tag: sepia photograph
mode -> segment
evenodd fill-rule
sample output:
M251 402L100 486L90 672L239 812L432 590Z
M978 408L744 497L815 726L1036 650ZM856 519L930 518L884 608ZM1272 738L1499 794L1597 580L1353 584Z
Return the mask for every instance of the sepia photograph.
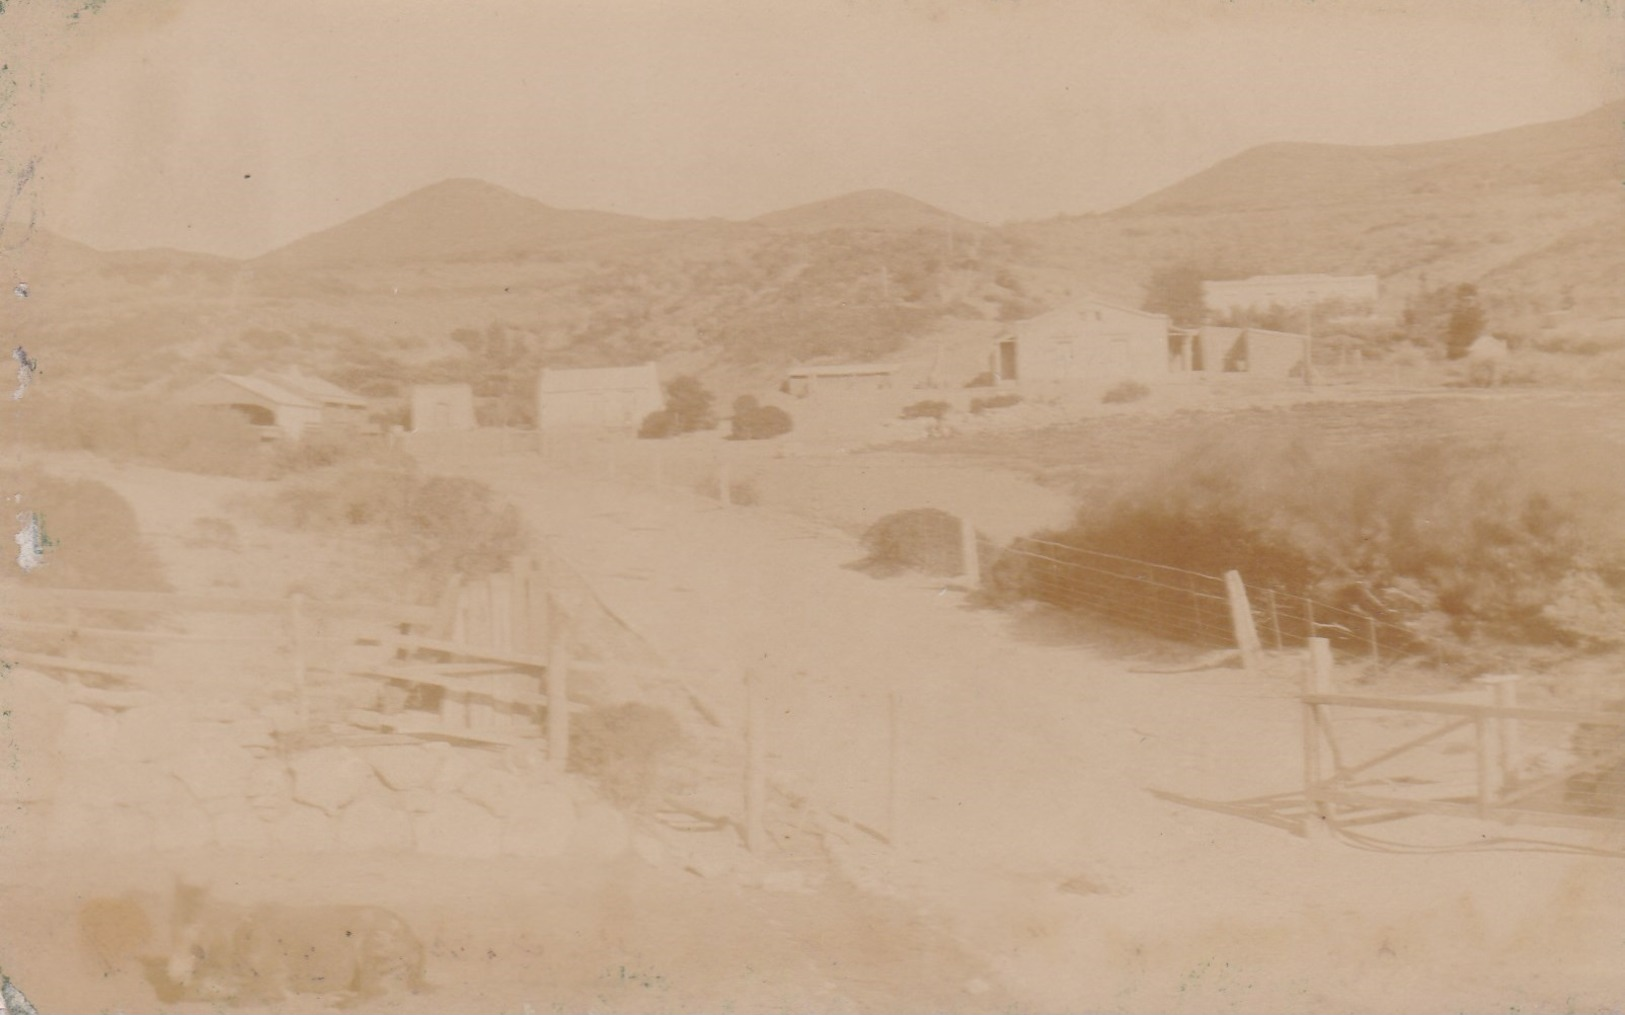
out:
M11 360L0 402L0 497L9 505L0 587L0 1013L701 1013L1597 1013L1625 1011L1625 5L1609 0L0 0L0 325Z

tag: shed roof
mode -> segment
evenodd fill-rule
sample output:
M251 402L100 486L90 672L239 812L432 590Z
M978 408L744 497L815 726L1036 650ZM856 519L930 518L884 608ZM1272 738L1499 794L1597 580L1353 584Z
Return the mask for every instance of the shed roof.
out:
M319 403L338 404L358 408L367 408L369 404L366 399L321 378L305 374L297 370L269 376L269 380L282 387Z
M818 377L888 375L897 372L901 367L895 364L826 364L828 365L798 366L788 370L788 377Z
M320 408L320 403L291 390L279 383L258 377L227 374L218 374L219 378L258 396L276 404L315 409Z
M658 374L653 362L636 366L622 367L564 369L544 369L539 379L539 391L543 393L562 393L586 391L627 390L645 389L651 386L658 388Z

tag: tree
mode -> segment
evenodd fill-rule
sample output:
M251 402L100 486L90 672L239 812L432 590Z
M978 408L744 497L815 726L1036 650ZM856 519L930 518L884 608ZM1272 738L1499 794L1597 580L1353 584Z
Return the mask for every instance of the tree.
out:
M1150 312L1165 314L1178 326L1196 326L1203 323L1206 313L1202 287L1204 272L1193 263L1186 262L1155 270L1147 283L1147 289L1142 308Z
M742 412L736 411L732 418L732 426L729 439L736 440L768 439L790 432L793 426L790 414L775 406L751 405Z
M666 385L666 411L672 413L676 420L678 433L714 429L716 422L713 406L714 396L692 374L676 377Z
M1455 288L1452 307L1446 330L1445 339L1447 358L1458 359L1464 357L1472 343L1483 333L1486 322L1475 285L1464 283Z

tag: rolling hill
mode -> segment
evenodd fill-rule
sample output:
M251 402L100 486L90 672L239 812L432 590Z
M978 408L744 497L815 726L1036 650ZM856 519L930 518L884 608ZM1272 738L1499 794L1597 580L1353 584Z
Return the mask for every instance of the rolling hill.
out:
M1424 288L1474 281L1502 310L1531 316L1566 311L1580 320L1607 320L1625 316L1625 292L1611 282L1625 266L1625 243L1606 244L1606 235L1625 236L1625 103L1613 103L1578 118L1457 139L1384 148L1278 143L1255 148L1110 213L1014 225L1008 229L1086 276L1142 283L1157 268L1187 260L1205 268L1210 277L1303 272L1372 273L1383 277L1393 307Z
M1253 149L1113 212L989 228L891 191L864 191L741 221L661 221L552 207L479 180L452 180L424 188L258 258L242 261L174 251L101 251L41 234L28 316L31 341L72 375L119 387L174 383L207 371L295 363L381 395L415 380L470 380L485 395L523 409L530 380L541 365L601 365L655 358L669 371L702 371L767 384L792 360L883 358L935 336L992 330L1087 290L1133 304L1154 270L1182 262L1197 263L1212 277L1301 272L1373 273L1382 277L1393 310L1418 293L1463 281L1478 282L1497 322L1620 331L1625 312L1625 195L1620 189L1623 103L1578 118L1474 137L1382 149L1281 143Z

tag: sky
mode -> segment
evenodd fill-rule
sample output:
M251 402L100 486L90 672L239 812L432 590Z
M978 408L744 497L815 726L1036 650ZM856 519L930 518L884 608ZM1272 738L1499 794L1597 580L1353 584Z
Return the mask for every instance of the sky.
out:
M106 0L36 57L41 225L100 248L166 246L237 256L257 255L444 178L478 177L557 207L598 209L660 218L747 217L860 189L889 188L987 223L1109 210L1262 142L1285 141L1385 144L1441 139L1576 115L1625 96L1625 12L1615 0L622 0Z

